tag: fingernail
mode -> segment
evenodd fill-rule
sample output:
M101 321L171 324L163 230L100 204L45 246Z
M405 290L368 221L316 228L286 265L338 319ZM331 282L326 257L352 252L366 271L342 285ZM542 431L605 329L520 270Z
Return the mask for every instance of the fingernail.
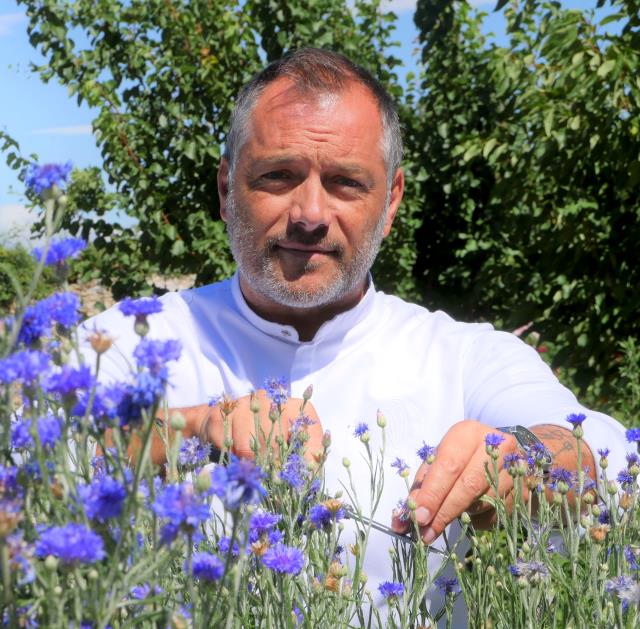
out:
M428 545L432 543L436 538L437 534L433 528L429 527L423 536L423 542Z
M431 513L427 508L423 507L418 507L415 512L416 520L419 525L424 526L428 524L431 520Z

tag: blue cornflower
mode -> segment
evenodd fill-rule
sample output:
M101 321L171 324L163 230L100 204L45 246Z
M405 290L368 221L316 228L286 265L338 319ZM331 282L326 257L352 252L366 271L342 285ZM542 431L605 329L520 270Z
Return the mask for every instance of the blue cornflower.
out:
M120 404L127 393L128 387L122 383L114 383L109 385L105 385L98 383L95 388L95 392L90 410L88 406L91 399L91 392L84 390L77 392L77 402L72 411L73 416L83 417L89 409L90 415L93 419L95 427L99 430L103 430L111 424L114 419L118 416Z
M330 524L332 519L332 513L327 507L322 504L319 504L312 506L309 512L309 519L316 529L319 529Z
M163 375L166 379L166 363L170 361L177 360L180 356L182 348L180 341L176 340L169 340L165 341L155 340L151 340L144 338L140 342L136 347L133 354L139 367L146 367L155 375Z
M452 595L459 594L461 590L457 577L447 578L442 576L435 579L435 584L442 593L446 595Z
M81 524L71 523L63 526L55 526L40 530L40 535L35 548L36 556L45 557L52 555L67 564L86 563L93 563L104 558L105 554L103 541L100 536Z
M16 530L5 538L5 542L8 548L9 563L9 567L13 574L17 576L16 583L20 586L33 582L35 578L35 570L30 560L33 553L32 546L23 540L23 530Z
M553 490L562 493L566 493L573 486L574 476L571 472L563 468L558 467L551 470L549 476L551 481L548 486Z
M13 466L8 467L0 464L0 498L5 498L22 497L22 489L17 480L18 472L17 468Z
M223 501L227 509L234 510L243 504L254 504L261 501L262 497L266 495L266 491L261 483L264 474L259 466L249 459L236 457L232 455L231 460L226 469L227 482L224 490Z
M389 601L398 599L403 596L404 592L404 587L402 583L397 583L388 581L381 583L378 587L379 592L383 597Z
M391 467L396 469L398 475L403 476L408 475L409 471L409 467L404 460L399 457L395 457L397 458L391 463Z
M603 458L605 458L609 456L610 450L609 448L605 448L603 449L598 449L597 451L599 455Z
M627 463L627 467L630 468L635 465L640 465L640 455L636 453L627 453L626 456Z
M509 453L504 456L503 463L503 469L510 471L516 470L521 462L525 460L523 456L519 453Z
M273 402L279 406L283 406L287 401L289 397L289 384L285 378L267 378L264 384L264 388L268 396Z
M538 581L546 579L549 575L549 571L547 567L544 563L537 561L525 562L521 560L518 560L515 565L511 565L509 568L512 575L516 577L525 577L527 580Z
M52 163L40 165L33 163L26 168L24 181L26 185L36 193L40 195L43 192L51 188L55 185L62 189L66 182L73 167L70 161L64 164L58 164Z
M424 462L431 462L432 458L434 457L436 452L436 448L432 446L428 445L423 440L423 444L417 451L417 456Z
M17 338L19 343L30 346L43 337L47 337L51 335L51 317L50 308L46 299L25 308ZM13 328L13 320L9 320L9 326Z
M50 357L43 352L35 350L23 350L8 356L0 361L0 383L7 384L14 382L21 382L25 384L30 385L37 381L49 368L50 364Z
M640 443L640 428L631 428L626 430L625 434L626 438L629 443Z
M354 436L358 438L362 438L365 435L369 433L369 428L368 424L364 422L359 422L354 430Z
M624 555L632 570L640 570L640 566L638 562L640 559L640 547L636 546L625 546L624 551Z
M605 590L610 593L615 593L622 602L623 610L626 610L630 602L637 605L640 601L640 584L631 577L626 575L622 575L608 580L605 583Z
M606 525L611 523L611 518L609 510L603 507L602 507L599 514L598 519L599 524Z
M111 477L105 474L94 478L91 484L79 487L79 495L85 509L87 515L90 519L104 522L109 519L117 517L121 514L126 494L126 490L123 485Z
M81 251L85 249L87 245L86 241L80 238L75 238L71 237L55 242L51 242L45 256L45 265L50 266L61 266L69 259L77 257ZM33 249L33 257L39 262L42 258L44 252L41 248L37 247Z
M51 414L37 419L37 429L39 439L43 447L49 449L53 448L60 438L62 433L62 424L61 419ZM31 419L22 419L15 422L12 427L11 439L13 447L17 449L27 449L33 447L33 439L30 432L31 424Z
M93 377L90 369L88 365L81 365L77 368L69 365L63 365L60 370L49 374L43 381L43 389L49 393L54 393L59 395L65 397L75 394L77 390L89 390L93 384Z
M207 581L214 581L218 580L223 576L224 570L224 563L220 558L213 554L204 552L193 553L191 570L193 577ZM187 566L185 562L185 571L187 570Z
M634 483L634 477L629 471L625 469L620 471L617 476L617 482L621 484L623 487L630 485Z
M249 541L252 543L258 541L263 534L268 533L275 527L282 517L280 514L273 514L259 509L251 514L249 525Z
M81 306L79 297L75 293L65 292L63 293L56 293L46 299L46 303L48 307L51 320L66 328L70 328L76 325L81 320L81 315L79 311Z
M299 491L305 487L309 476L309 470L303 458L298 453L291 453L288 457L280 473L280 478L289 484L293 488Z
M278 543L268 549L262 557L263 564L272 571L284 574L296 575L300 573L305 563L305 558L302 551L294 547L289 547L281 543Z
M495 448L499 447L501 443L503 443L505 439L504 435L497 433L490 433L485 436L485 444L487 448L492 447L490 448Z
M203 442L196 436L182 440L178 456L178 462L185 467L194 468L206 464L209 459L211 445Z
M225 554L229 552L231 541L229 537L224 536L219 539L217 547L219 552ZM239 554L239 546L235 541L231 550L231 555L236 558Z
M586 419L586 415L583 413L572 413L566 417L566 421L572 424L574 427L581 426L585 419Z
M163 308L163 303L155 296L153 297L135 299L126 298L118 304L119 310L126 316L134 316L138 320L145 321L147 316L161 312Z
M193 486L189 481L184 483L168 485L159 493L151 506L156 515L169 520L168 527L165 533L165 539L173 538L181 527L191 532L202 522L209 518L209 507L204 501L202 496L194 491Z

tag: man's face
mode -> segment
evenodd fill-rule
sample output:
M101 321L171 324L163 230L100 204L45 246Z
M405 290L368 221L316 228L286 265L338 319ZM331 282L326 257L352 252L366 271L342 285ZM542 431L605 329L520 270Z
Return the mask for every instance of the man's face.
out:
M223 217L227 224L232 249L245 288L260 296L263 302L290 308L311 308L357 299L364 289L366 275L377 254L382 238L388 234L402 195L402 173L397 173L391 190L387 190L387 172L381 149L382 126L377 106L372 96L362 86L351 84L338 94L301 96L287 79L280 79L268 86L258 100L252 114L246 140L238 155L233 181L229 180L228 165L224 162L218 175Z

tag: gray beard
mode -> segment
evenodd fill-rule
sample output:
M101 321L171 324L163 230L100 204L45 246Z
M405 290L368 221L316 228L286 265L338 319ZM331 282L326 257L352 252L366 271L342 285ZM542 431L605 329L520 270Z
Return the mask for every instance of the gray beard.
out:
M312 291L297 288L277 273L274 263L275 249L278 243L285 240L308 244L319 244L322 235L295 228L289 232L270 238L263 250L256 250L257 235L254 228L246 218L247 212L237 204L231 188L227 198L227 228L231 249L239 271L242 276L252 289L265 298L280 305L292 308L312 308L334 303L364 285L368 272L373 264L382 243L384 227L387 211L383 211L372 232L368 234L359 250L355 252L353 259L347 262L344 261L345 250L340 244L322 239L322 244L333 249L338 262L336 274L332 281L318 287ZM316 266L313 262L308 262L303 269L303 273L312 272ZM388 208L390 194L384 204Z

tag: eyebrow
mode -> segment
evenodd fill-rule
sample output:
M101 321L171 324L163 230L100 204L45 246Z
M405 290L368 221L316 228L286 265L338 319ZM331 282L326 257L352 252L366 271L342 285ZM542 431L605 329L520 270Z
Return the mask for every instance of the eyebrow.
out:
M264 157L266 158L257 158L249 167L250 169L270 167L285 166L301 159L300 155L294 154L283 154L283 155ZM332 163L330 167L352 175L364 175L371 179L372 175L370 170L356 163L351 162Z

